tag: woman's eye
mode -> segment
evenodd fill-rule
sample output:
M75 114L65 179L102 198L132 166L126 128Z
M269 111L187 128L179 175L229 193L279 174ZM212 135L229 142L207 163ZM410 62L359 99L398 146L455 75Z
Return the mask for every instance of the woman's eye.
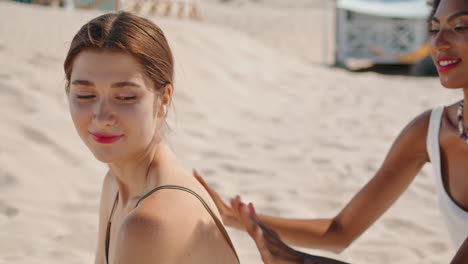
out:
M135 96L121 96L117 97L117 99L125 101L129 101L134 100L138 97Z
M429 28L429 33L432 34L437 34L439 31L439 29L431 28L430 30Z
M455 31L459 32L468 30L468 26L458 26L454 28Z
M76 97L79 99L91 99L95 97L95 95L77 95Z

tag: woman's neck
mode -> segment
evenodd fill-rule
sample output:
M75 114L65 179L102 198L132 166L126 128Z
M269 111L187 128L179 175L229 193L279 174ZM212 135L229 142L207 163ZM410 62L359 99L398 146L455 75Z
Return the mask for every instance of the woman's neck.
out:
M126 205L132 197L142 196L149 186L156 186L158 181L158 177L157 173L150 173L158 167L159 160L167 153L168 149L166 145L162 140L149 151L148 151L142 156L136 159L122 161L111 163L109 164L110 172L117 184L119 195L119 202Z
M468 105L467 107L468 101L468 88L463 88L463 103L464 101L463 114L464 120L465 130L466 132L466 125L468 121Z

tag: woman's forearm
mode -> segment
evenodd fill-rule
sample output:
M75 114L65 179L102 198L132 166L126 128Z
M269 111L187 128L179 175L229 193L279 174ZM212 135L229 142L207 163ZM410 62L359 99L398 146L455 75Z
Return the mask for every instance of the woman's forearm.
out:
M457 253L453 259L450 263L451 264L464 264L467 262L468 258L468 237L467 237L464 242L459 249Z
M348 246L349 243L345 237L335 225L333 219L289 219L264 215L258 215L261 221L266 225L278 233L282 240L289 244L303 247L330 250L330 251L339 252Z

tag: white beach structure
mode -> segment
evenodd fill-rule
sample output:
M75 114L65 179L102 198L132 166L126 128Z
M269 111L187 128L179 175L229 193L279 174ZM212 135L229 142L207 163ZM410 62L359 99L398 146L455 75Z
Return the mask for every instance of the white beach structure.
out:
M335 63L338 65L346 66L350 59L359 60L365 60L377 64L386 64L415 63L411 59L401 60L400 58L424 49L427 39L427 18L430 12L430 7L427 3L427 0L336 0L336 50Z
M167 16L182 19L188 19L200 21L202 20L199 7L199 0L114 0L117 1L116 7L120 10L124 10L146 16Z
M82 9L120 10L123 10L144 16L168 16L180 19L189 19L198 21L202 20L199 7L199 0L27 0L28 3L39 5L49 5L53 7L64 6L67 10Z

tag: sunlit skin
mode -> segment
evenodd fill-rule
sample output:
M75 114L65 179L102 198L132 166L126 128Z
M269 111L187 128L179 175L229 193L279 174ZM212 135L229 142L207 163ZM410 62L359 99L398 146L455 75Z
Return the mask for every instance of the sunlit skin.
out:
M87 51L79 54L75 60L70 83L69 102L70 112L76 128L81 138L99 161L106 162L132 160L139 156L149 145L160 122L155 116L157 93L152 89L153 83L143 73L141 66L133 57L122 53L100 52ZM115 143L111 144L100 143L93 134L98 134L120 137Z
M143 67L133 56L123 52L95 51L87 50L78 54L73 63L68 96L71 116L79 136L98 160L108 164L109 170L104 179L101 196L97 247L95 264L105 264L105 237L108 220L112 220L109 249L109 264L198 263L237 263L233 250L229 246L211 217L199 200L193 196L182 191L162 190L151 195L135 208L137 202L142 196L158 186L172 184L186 187L196 192L214 209L215 205L208 194L198 182L187 174L165 142L161 132L172 94L172 87L169 83L160 90L156 91L153 83L145 74ZM117 194L119 194L114 214L109 216Z
M277 257L269 251L270 242L263 236L259 226L252 219L258 219L278 233L285 242L303 247L316 248L339 252L347 248L381 216L385 213L408 187L426 162L430 162L426 147L427 133L431 111L428 110L415 118L406 126L395 140L383 163L372 179L362 188L334 218L314 219L290 219L264 215L256 215L251 204L249 209L239 198L232 199L230 205L223 202L218 194L195 173L196 178L203 184L215 201L226 225L247 231L255 241L265 263L270 264L279 264L294 263ZM430 29L430 44L431 54L437 66L441 83L444 87L452 89L461 88L464 100L468 99L468 0L442 0L431 22ZM468 144L459 137L457 126L457 112L459 101L445 107L442 119L439 137L442 177L446 191L460 208L468 213ZM468 238L459 249L451 264L467 263L468 255ZM465 118L464 129L468 132L468 107L465 106L463 113ZM285 246L284 251L289 251ZM251 218L245 216L250 214Z
M438 69L441 83L445 88L463 88L468 87L468 57L468 14L467 3L464 1L442 1L434 16L431 21L430 30L430 36L431 54ZM444 60L454 62L444 67L440 66L440 62Z

